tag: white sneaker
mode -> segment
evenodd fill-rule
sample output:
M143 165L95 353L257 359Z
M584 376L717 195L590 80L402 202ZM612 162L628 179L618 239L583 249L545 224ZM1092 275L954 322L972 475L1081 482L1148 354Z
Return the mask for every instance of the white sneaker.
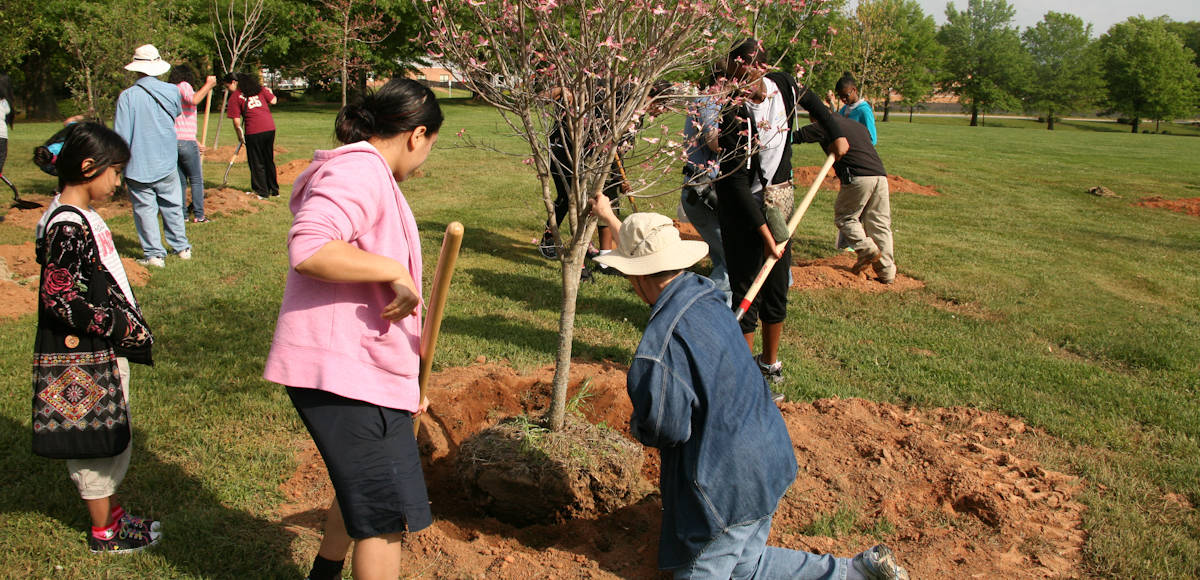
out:
M185 260L190 260L192 257L192 253L190 248L179 252L178 255L180 259Z
M136 262L144 266L151 266L159 268L165 268L166 264L164 258L160 257L146 257L141 259L137 259Z

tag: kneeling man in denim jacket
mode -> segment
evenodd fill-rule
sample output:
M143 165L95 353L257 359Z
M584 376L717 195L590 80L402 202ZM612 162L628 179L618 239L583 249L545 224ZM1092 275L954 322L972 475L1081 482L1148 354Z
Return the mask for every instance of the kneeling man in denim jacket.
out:
M655 213L636 213L619 223L604 195L593 198L594 212L617 234L617 249L595 260L626 274L638 296L651 306L650 320L628 371L627 388L633 405L632 434L643 444L661 449L660 491L663 510L658 567L672 570L676 579L780 578L812 580L908 580L908 575L887 546L876 546L849 559L766 546L774 511L796 474L797 466L787 428L723 295L710 280L685 270L708 254L705 242L682 240L671 219Z

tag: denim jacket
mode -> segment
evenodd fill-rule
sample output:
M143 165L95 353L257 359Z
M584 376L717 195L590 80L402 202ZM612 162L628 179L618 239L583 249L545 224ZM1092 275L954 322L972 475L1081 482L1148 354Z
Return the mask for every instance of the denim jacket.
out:
M771 400L769 390L750 353L734 315L711 280L685 271L667 286L652 307L649 322L628 373L627 388L634 408L630 431L641 443L661 449L661 490L663 515L658 565L665 570L689 563L710 540L728 528L770 516L795 476L797 467L791 441L780 412Z

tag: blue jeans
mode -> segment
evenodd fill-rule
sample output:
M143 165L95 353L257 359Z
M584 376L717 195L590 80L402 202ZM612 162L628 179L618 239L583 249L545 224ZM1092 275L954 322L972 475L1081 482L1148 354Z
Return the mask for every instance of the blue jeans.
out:
M772 517L768 516L760 520L730 528L712 540L689 565L673 570L675 580L709 579L760 580L788 579L793 580L845 580L852 560L785 549L765 546L770 530Z
M709 254L713 267L709 277L725 295L726 304L731 305L732 296L721 237L721 233L716 210L705 205L699 196L694 197L696 203L689 203L689 198L693 198L692 193L701 194L703 189L713 187L709 184L684 186L681 196L681 205L688 219L709 247Z
M162 243L158 219L160 212L166 240L174 252L181 252L191 247L186 236L182 191L180 187L180 180L176 172L154 182L146 183L126 178L134 214L135 227L146 258L163 258L167 255Z
M187 205L184 215L186 220L187 213L191 212L196 219L201 219L205 217L204 206L204 184L198 143L194 140L178 140L178 169L183 199L187 199L188 184L191 184L191 202Z

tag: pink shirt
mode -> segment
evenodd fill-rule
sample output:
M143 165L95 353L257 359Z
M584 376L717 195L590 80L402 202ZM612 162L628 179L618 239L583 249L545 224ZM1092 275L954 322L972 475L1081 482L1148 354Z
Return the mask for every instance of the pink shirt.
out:
M197 125L197 107L193 100L195 92L192 86L185 81L177 84L181 95L182 113L175 120L175 128L178 140L196 141Z
M288 238L290 266L276 329L263 376L270 381L293 387L312 388L394 409L418 410L421 316L411 316L392 323L379 317L384 307L394 299L394 292L385 283L338 283L322 281L299 274L294 268L330 241L341 240L367 252L390 257L407 266L417 286L421 288L422 259L417 226L413 216L383 157L367 142L358 142L330 151L317 151L309 168L297 178L289 206L295 217Z

